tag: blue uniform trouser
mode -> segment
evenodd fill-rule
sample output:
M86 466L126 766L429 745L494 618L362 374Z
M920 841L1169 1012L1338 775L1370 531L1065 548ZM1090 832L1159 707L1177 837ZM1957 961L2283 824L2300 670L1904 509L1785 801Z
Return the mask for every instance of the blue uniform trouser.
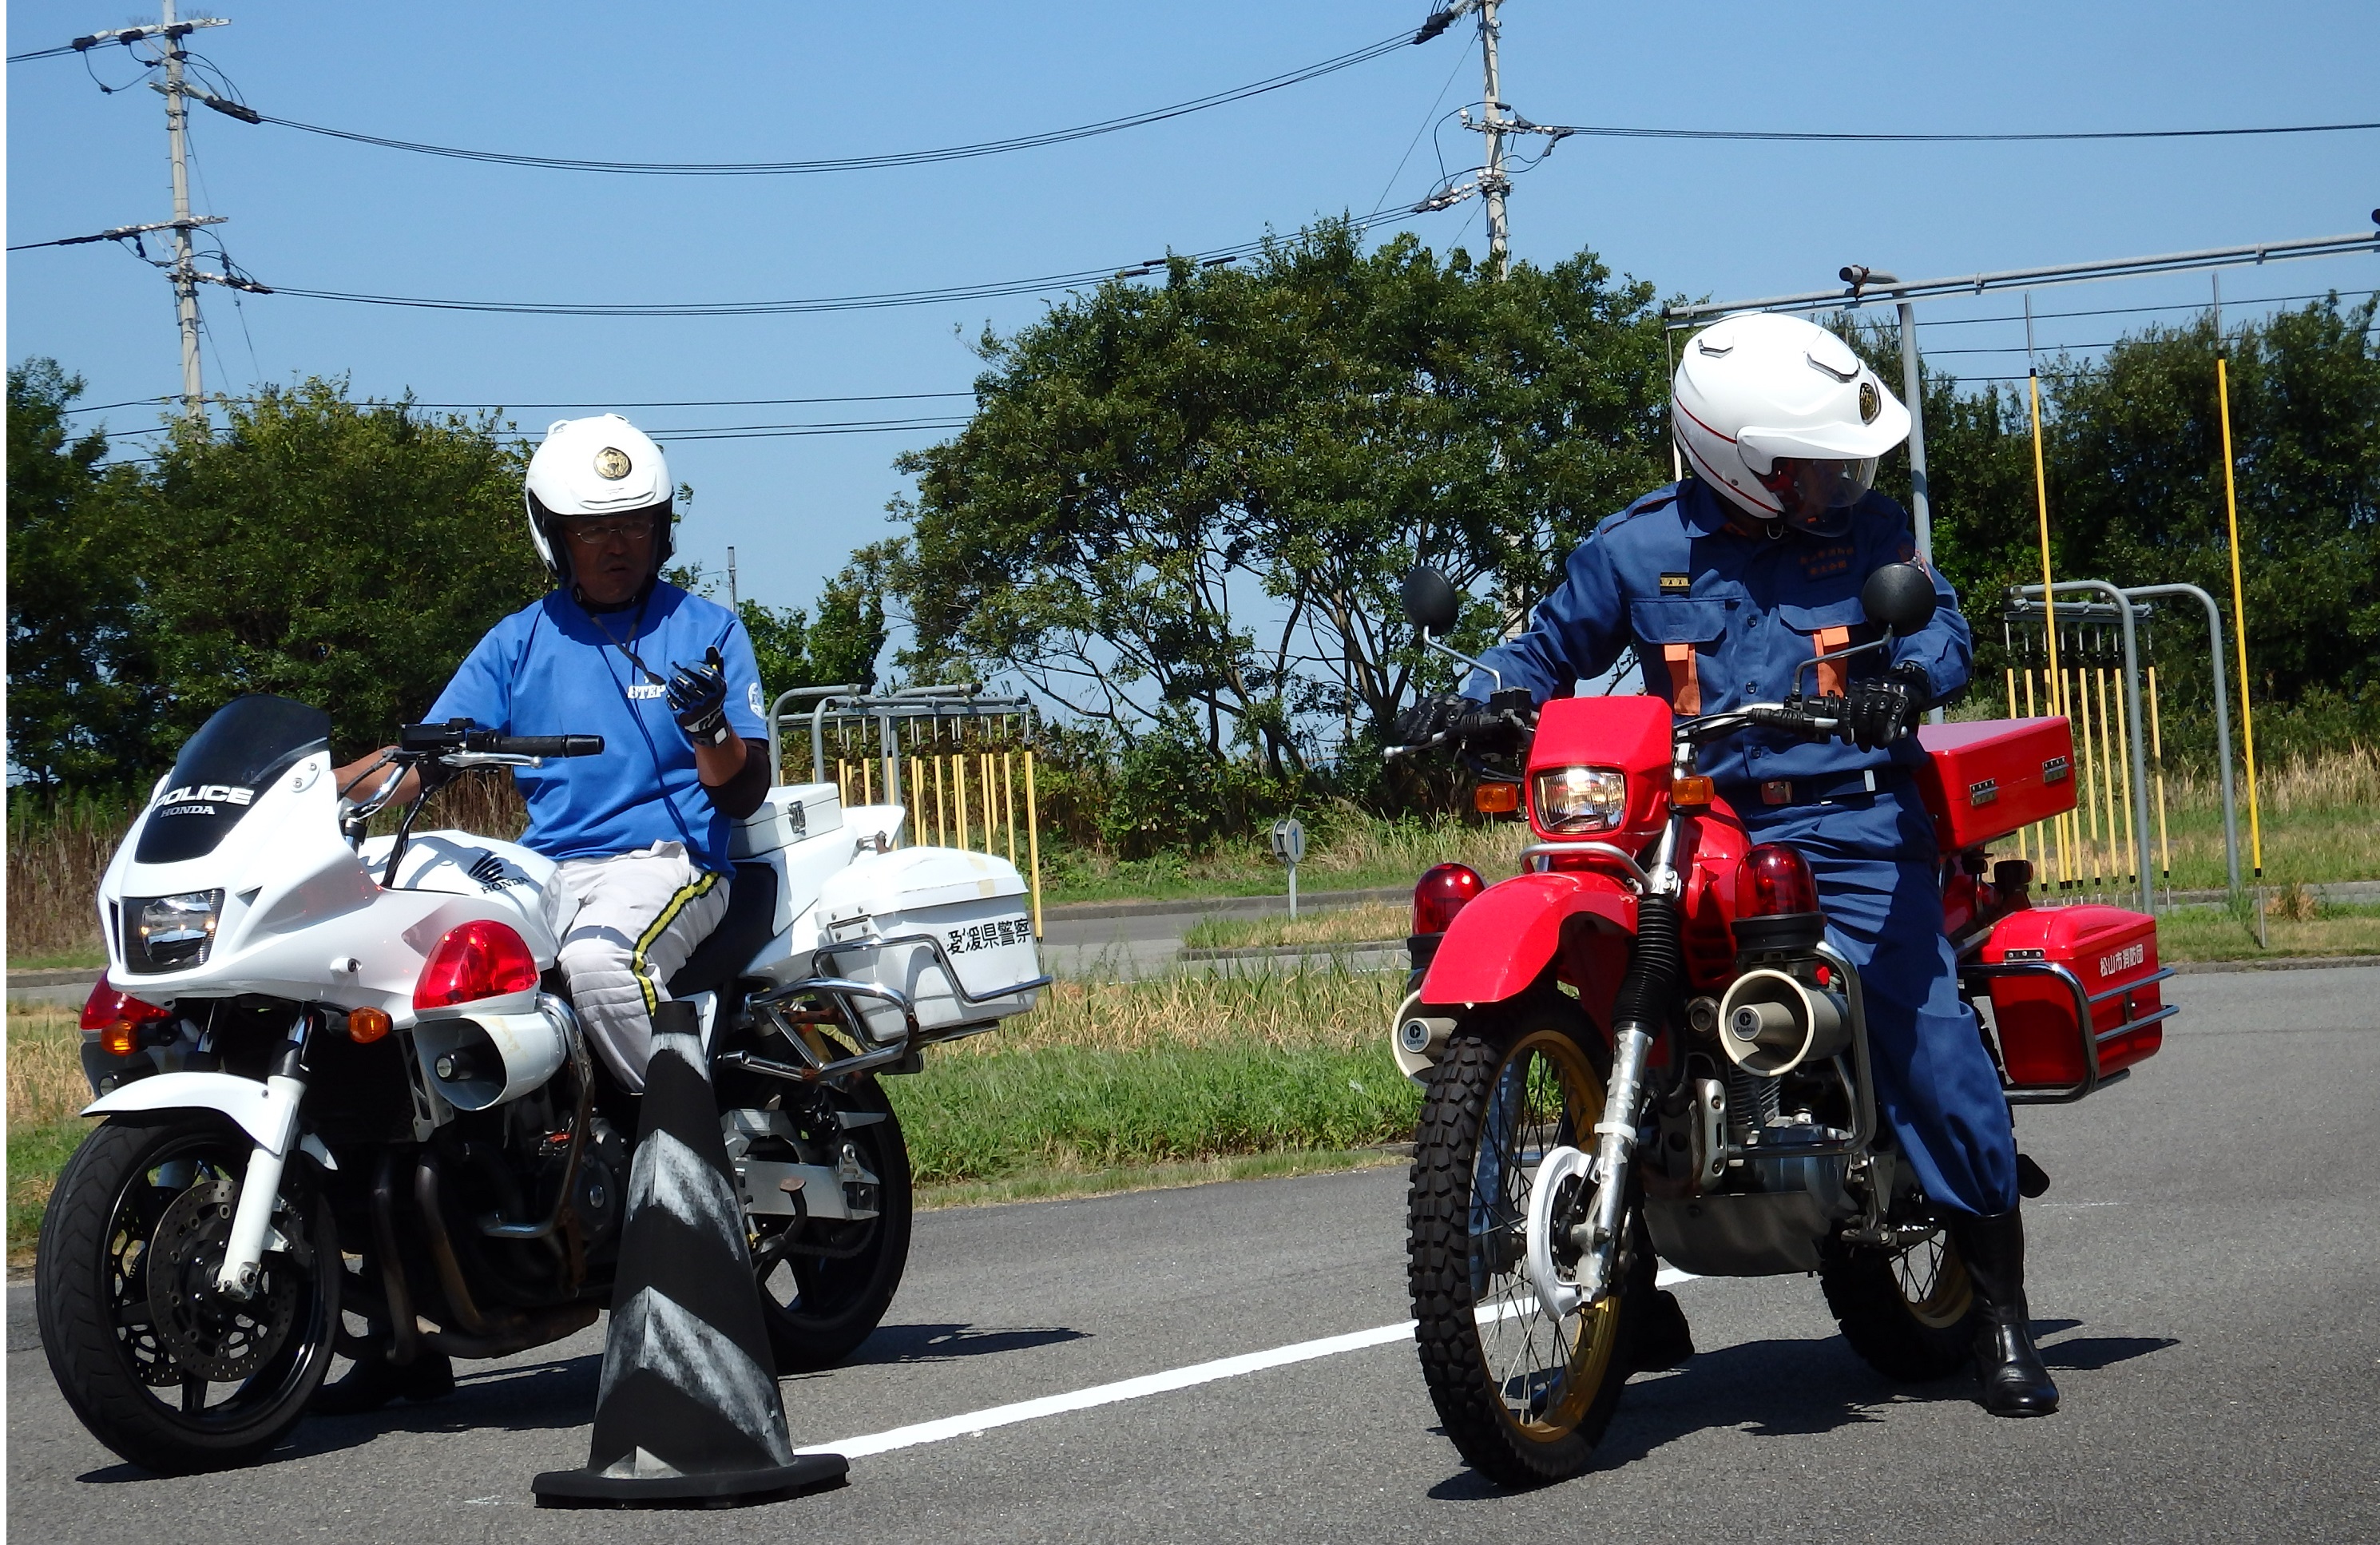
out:
M1792 846L1808 859L1828 920L1828 940L1860 971L1879 1109L1932 1203L1955 1211L1995 1216L2019 1205L2010 1113L1973 1010L1958 996L1955 955L1945 935L1932 821L1914 791L1903 788L1819 804L1739 809L1753 841Z

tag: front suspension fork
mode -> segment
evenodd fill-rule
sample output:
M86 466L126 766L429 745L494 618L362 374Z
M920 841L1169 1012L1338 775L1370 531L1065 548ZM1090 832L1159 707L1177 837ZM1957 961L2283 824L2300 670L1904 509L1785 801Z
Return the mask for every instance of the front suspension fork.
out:
M1586 1217L1572 1228L1570 1239L1580 1252L1577 1283L1582 1300L1590 1305L1602 1300L1614 1279L1622 1229L1629 1168L1637 1137L1643 1077L1654 1038L1643 1029L1633 1026L1621 1029L1614 1048L1611 1077L1602 1116L1593 1128L1597 1136L1596 1188Z
M230 1232L215 1282L216 1291L232 1299L243 1301L254 1296L286 1162L297 1144L299 1108L306 1087L305 1052L315 1016L307 1009L293 1023L266 1083L275 1095L281 1127L271 1143L259 1141L252 1150L237 1194Z

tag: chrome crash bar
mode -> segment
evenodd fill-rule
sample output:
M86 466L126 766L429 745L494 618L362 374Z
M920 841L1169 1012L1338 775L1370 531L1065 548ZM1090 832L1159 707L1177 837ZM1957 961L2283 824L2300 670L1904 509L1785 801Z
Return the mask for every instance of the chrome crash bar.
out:
M894 1064L925 1046L962 1039L992 1028L990 1023L965 1025L932 1033L920 1029L910 996L899 990L844 977L811 977L749 996L746 1005L755 1015L768 1019L804 1060L798 1064L741 1052L722 1052L717 1063L798 1083L812 1084ZM903 1033L899 1041L847 1057L820 1060L778 1011L785 1004L803 995L834 999L855 1029L866 1036L866 1016L854 999L870 998L892 1006L902 1016ZM813 959L831 964L838 955L920 943L930 949L954 996L972 1007L1050 986L1054 979L1050 973L979 994L968 991L940 939L927 932L825 944L813 951Z
M2070 1103L2079 1101L2101 1089L2129 1077L2129 1069L2103 1075L2099 1056L2100 1047L2139 1029L2160 1022L2179 1012L2180 1005L2167 1004L2145 1016L2131 1017L2130 995L2176 975L2172 967L2164 967L2145 977L2092 994L2071 968L2060 963L2046 961L2015 961L1998 964L1971 964L1961 967L1961 984L1986 983L1993 979L2029 976L2047 977L2064 982L2074 999L2085 1072L2082 1081L2065 1086L2019 1087L2009 1084L2004 1052L1999 1060L2005 1097L2010 1105ZM2092 1010L2098 1004L2125 997L2127 1019L2107 1032L2095 1032Z

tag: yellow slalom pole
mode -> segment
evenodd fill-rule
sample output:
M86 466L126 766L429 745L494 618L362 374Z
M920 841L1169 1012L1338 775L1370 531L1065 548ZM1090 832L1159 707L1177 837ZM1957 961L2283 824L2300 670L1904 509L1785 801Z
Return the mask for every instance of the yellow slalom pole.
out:
M954 804L956 815L956 846L963 848L968 847L965 759L963 752L953 757L955 781Z
M2050 822L2039 821L2031 829L2034 844L2039 852L2037 878L2046 885L2052 876ZM2023 673L2024 715L2028 719L2037 716L2034 669L2029 664Z
M2151 759L2156 784L2158 839L2162 876L2168 894L2167 906L2171 906L2170 851L2167 818L2167 798L2165 771L2162 762L2161 729L2158 707L2156 668L2152 663L2146 671L2152 741Z
M948 821L945 794L945 758L938 753L933 759L936 845L948 845Z
M837 758L835 764L839 800L842 805L848 808L853 802L850 797L848 765L843 758Z
M1029 745L1025 751L1026 794L1028 851L1030 862L1034 929L1037 940L1042 937L1041 877L1038 844L1038 815L1035 784L1035 759L1033 750Z
M1014 776L1014 751L1004 749L1001 754L1002 778L1004 809L1004 829L1008 861L1014 866L1016 859L1015 808Z
M873 776L875 769L873 758L864 758L859 764L862 784L863 804L875 805L875 797Z
M2217 353L2218 397L2222 438L2235 624L2253 872L2260 882L2262 875L2260 813L2257 790L2240 552L2237 516L2234 466L2228 401L2228 359Z
M2099 745L2090 732L2090 677L2082 674L2082 666L2075 666L2072 681L2061 681L2058 686L2069 708L2075 706L2075 700L2082 700L2082 738L2077 741L2082 750L2082 856L2090 866L2090 889L2099 892Z
M978 753L978 768L980 784L985 850L988 856L995 851L996 829L994 806L995 780L992 772L992 757L989 751Z
M2052 716L2065 713L2062 678L2059 669L2044 452L2037 368L2029 368L2028 376L2039 540L2042 569L2048 677L2053 684L2049 711ZM2062 890L2068 883L2066 854L2061 832L2060 882Z
M2136 886L2141 877L2131 870L2137 870L2139 848L2135 828L2135 802L2130 782L2131 756L2128 727L2122 710L2121 685L2118 684L2116 707L2111 711L2107 704L2107 675L2103 670L2100 680L2103 724L2111 724L2116 735L2111 764L2124 787L2119 801L2124 845L2122 851L2129 882Z
M2018 701L2015 668L2010 664L2005 667L2006 689L2009 717L2012 720L2018 717ZM2020 859L2030 858L2026 841L2027 833L2022 828L2014 834Z

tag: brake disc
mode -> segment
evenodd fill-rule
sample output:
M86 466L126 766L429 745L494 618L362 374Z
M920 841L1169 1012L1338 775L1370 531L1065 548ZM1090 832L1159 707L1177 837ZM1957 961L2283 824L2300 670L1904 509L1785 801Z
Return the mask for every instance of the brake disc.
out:
M294 1320L299 1287L293 1271L267 1269L259 1275L256 1295L243 1302L221 1295L215 1284L233 1221L236 1187L229 1178L191 1186L172 1202L159 1220L144 1256L152 1332L182 1373L222 1383L245 1381L282 1347Z

